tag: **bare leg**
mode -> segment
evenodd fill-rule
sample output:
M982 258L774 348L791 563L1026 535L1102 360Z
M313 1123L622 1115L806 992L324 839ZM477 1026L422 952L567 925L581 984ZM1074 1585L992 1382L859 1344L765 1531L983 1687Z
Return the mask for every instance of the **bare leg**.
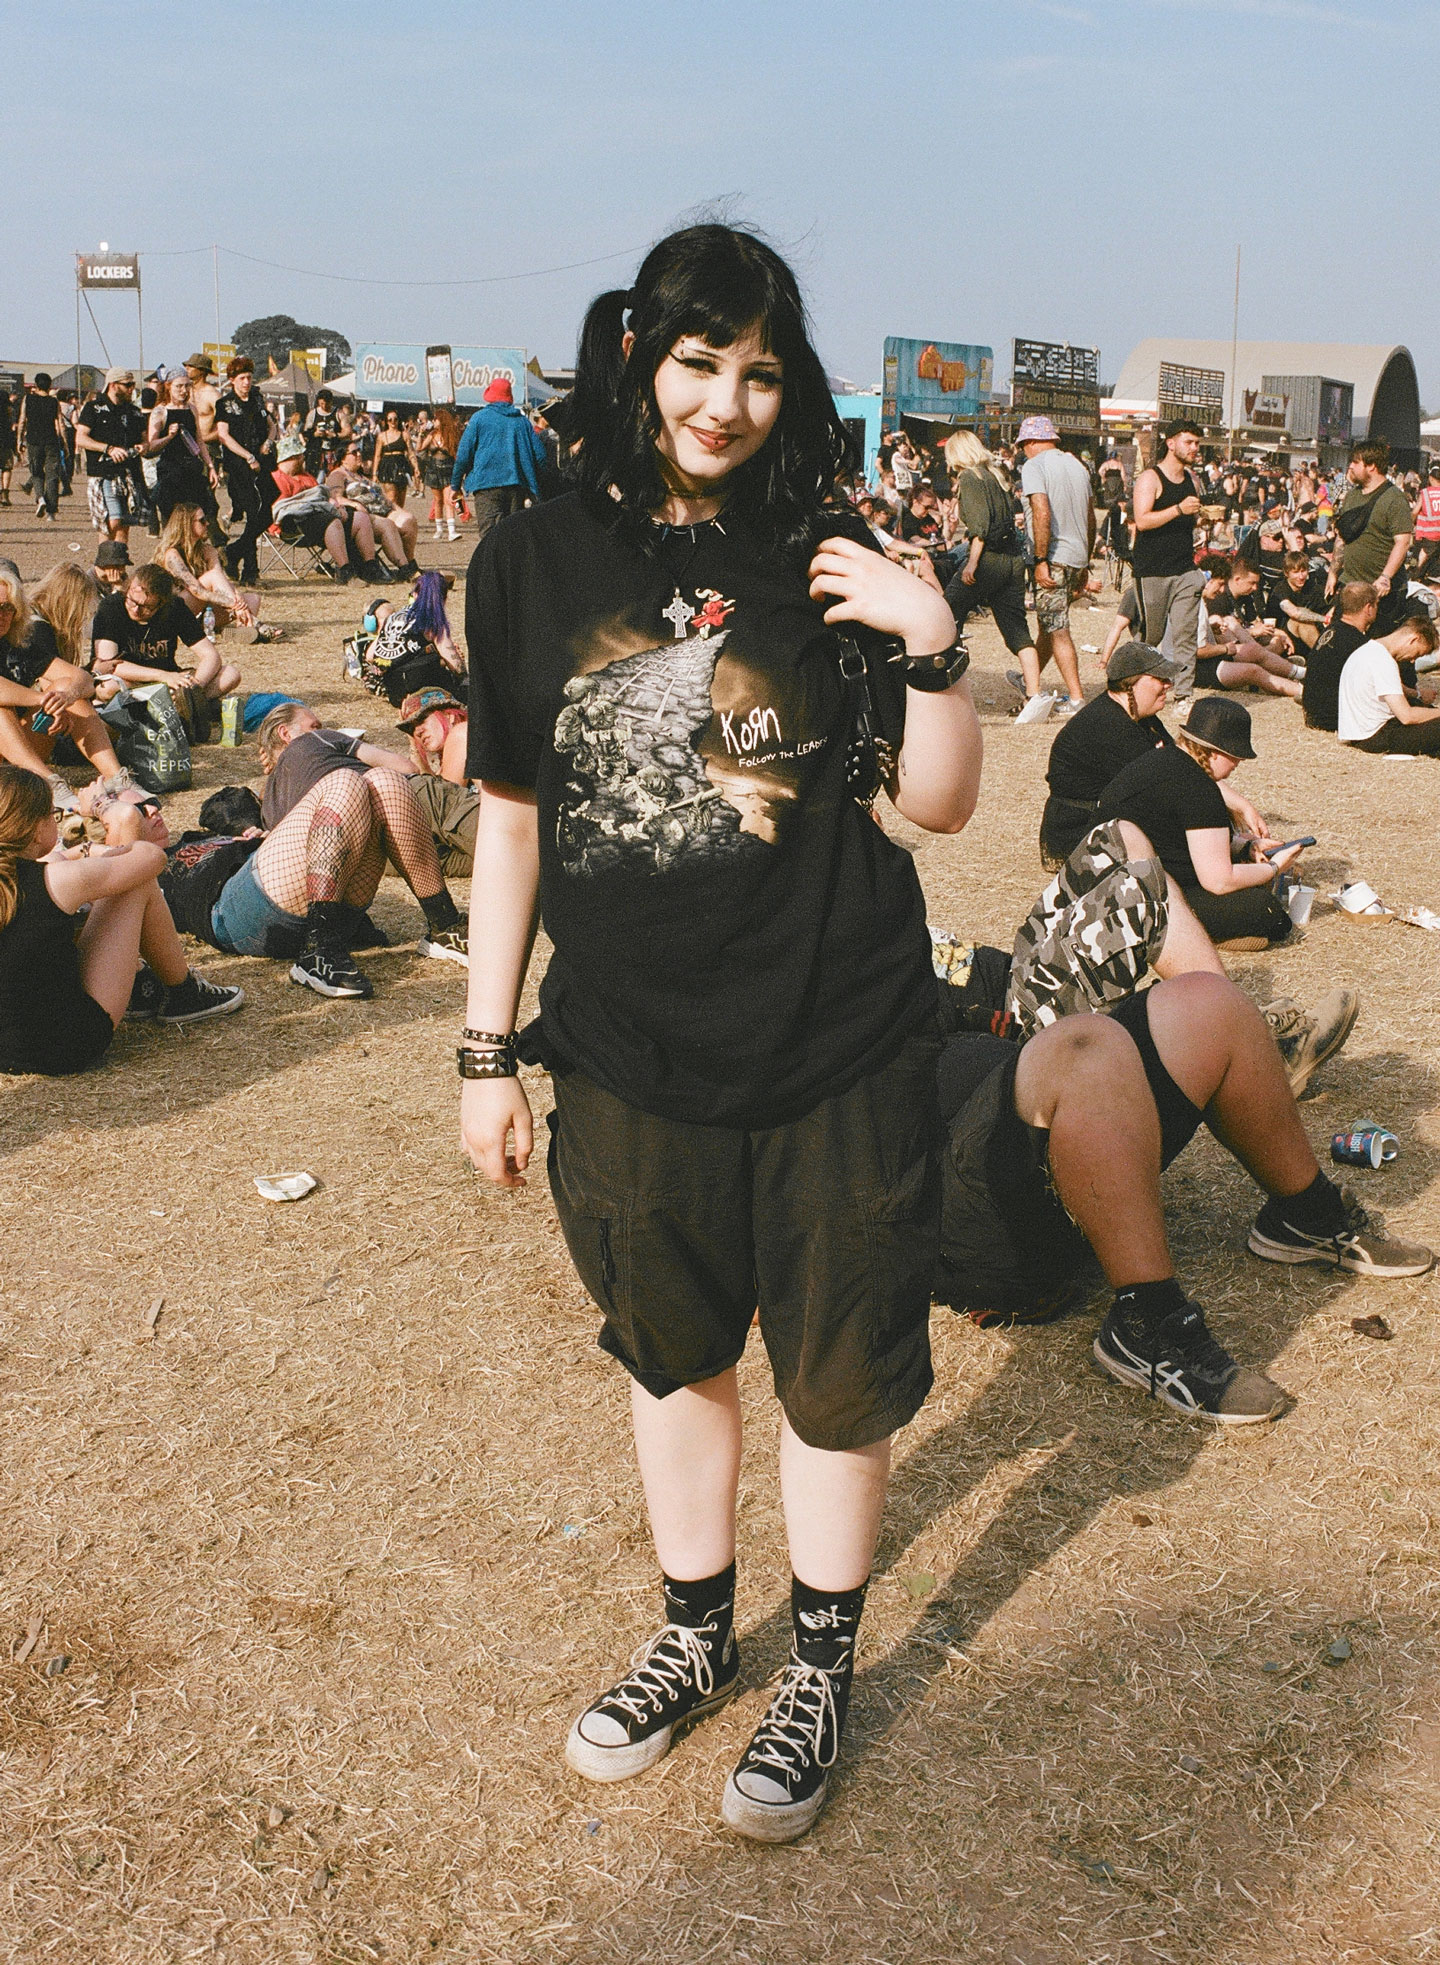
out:
M335 565L343 567L348 564L348 545L344 524L341 519L335 518L327 526L324 536L325 547Z
M632 1381L632 1415L636 1450L657 1556L665 1574L679 1581L692 1581L716 1575L734 1561L736 1508L742 1432L736 1373L732 1369L714 1378L683 1388L660 1400Z
M1263 692L1299 699L1302 695L1302 685L1290 676L1291 664L1285 660L1282 669L1270 667L1259 662L1224 659L1217 664L1216 674L1218 683L1224 688L1253 687ZM1277 664L1283 660L1258 649L1258 645L1248 643L1247 648L1267 655L1267 662Z
M782 1417L780 1448L780 1476L792 1571L815 1589L841 1591L859 1588L869 1577L886 1494L890 1459L889 1438L857 1450L827 1451L805 1445Z
M1158 1116L1138 1050L1127 1032L1104 1016L1064 1018L1033 1037L1023 1048L1016 1075L1015 1105L1025 1124L1048 1130L1051 1173L1066 1209L1084 1233L1114 1288L1165 1280L1173 1275L1160 1198L1161 1136ZM1097 1150L1097 1134L1103 1134L1103 1150Z
M367 563L376 557L377 549L374 531L369 514L362 510L356 510L350 513L351 536L361 559Z
M45 778L50 777L50 765L29 732L12 710L0 706L0 759Z
M1039 693L1041 686L1042 659L1036 647L1031 646L1019 650L1016 658L1019 663L1026 696L1030 697Z
M1163 1065L1182 1091L1205 1112L1207 1126L1268 1193L1288 1196L1305 1190L1319 1169L1306 1138L1274 1039L1255 1005L1234 985L1209 976L1191 975L1155 987L1149 1002L1150 1029Z
M120 768L109 727L95 712L80 704L75 704L68 714L69 733L91 767L99 776L107 778L116 774Z
M143 957L167 986L179 985L190 971L167 905L154 880L121 894L95 901L77 941L81 982L118 1028L130 1000L139 960Z
M1071 701L1083 701L1083 689L1080 681L1077 652L1069 630L1054 632L1040 627L1037 633L1037 648L1041 668L1053 657Z
M372 530L380 545L396 566L404 565L408 558L399 530L390 518L377 516L372 518Z

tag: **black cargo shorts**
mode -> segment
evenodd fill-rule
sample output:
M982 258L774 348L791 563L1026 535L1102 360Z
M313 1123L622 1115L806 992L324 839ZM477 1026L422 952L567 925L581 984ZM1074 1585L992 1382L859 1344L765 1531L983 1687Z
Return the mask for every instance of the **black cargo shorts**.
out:
M792 1123L761 1131L687 1124L639 1111L574 1071L556 1074L548 1170L559 1217L576 1269L606 1319L597 1341L657 1398L724 1373L741 1357L757 1306L777 1396L800 1440L826 1450L856 1449L886 1437L914 1417L933 1383L927 1325L938 1252L939 1201L938 1034L928 1028L908 1038L893 1061Z

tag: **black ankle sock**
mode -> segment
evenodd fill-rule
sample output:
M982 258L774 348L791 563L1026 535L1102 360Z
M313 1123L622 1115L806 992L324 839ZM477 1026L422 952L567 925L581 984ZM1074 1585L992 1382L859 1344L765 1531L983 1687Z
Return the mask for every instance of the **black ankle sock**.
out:
M1178 1282L1172 1278L1129 1285L1115 1292L1112 1313L1132 1328L1155 1329L1169 1316L1183 1309L1186 1301Z
M667 1620L696 1630L714 1617L717 1623L717 1634L722 1640L732 1625L736 1574L736 1567L733 1561L723 1570L712 1577L695 1580L678 1580L662 1576Z
M853 1668L854 1648L868 1588L868 1582L848 1591L819 1591L792 1575L791 1597L794 1650L802 1662L832 1671Z
M1343 1205L1339 1190L1323 1171L1318 1171L1307 1189L1291 1196L1273 1197L1269 1205L1277 1210L1284 1221L1303 1233L1321 1235L1335 1231L1344 1224Z
M429 931L439 932L455 926L460 921L460 915L448 890L443 887L436 895L418 897Z

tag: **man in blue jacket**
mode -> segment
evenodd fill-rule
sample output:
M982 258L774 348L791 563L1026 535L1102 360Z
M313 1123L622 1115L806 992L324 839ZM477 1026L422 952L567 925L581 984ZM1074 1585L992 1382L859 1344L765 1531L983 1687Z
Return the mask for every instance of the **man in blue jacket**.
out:
M498 519L520 509L527 498L540 498L539 472L545 457L544 444L524 413L514 405L510 380L502 376L491 381L484 391L484 406L470 418L461 436L452 472L452 488L467 493L482 539Z

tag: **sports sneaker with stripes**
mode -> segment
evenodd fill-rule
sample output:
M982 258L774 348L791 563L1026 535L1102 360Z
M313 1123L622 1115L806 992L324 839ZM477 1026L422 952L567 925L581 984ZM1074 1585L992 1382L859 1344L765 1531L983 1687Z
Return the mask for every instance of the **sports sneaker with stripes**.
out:
M463 922L440 930L428 931L418 944L420 954L427 957L452 961L468 967L468 928Z
M1267 1261L1295 1264L1320 1263L1379 1279L1395 1279L1425 1275L1434 1264L1434 1255L1428 1248L1389 1238L1347 1186L1339 1191L1344 1217L1333 1233L1307 1233L1285 1220L1285 1200L1273 1196L1260 1212L1246 1239L1250 1252Z
M312 942L301 957L289 970L289 979L324 996L334 998L367 999L373 996L373 985L341 944Z
M851 1680L851 1658L833 1670L805 1663L793 1650L781 1684L738 1766L728 1778L722 1800L722 1817L727 1826L753 1840L774 1844L795 1840L811 1827L825 1804L829 1770L837 1758Z
M1122 1383L1135 1387L1178 1411L1225 1425L1260 1423L1278 1417L1288 1402L1288 1394L1261 1372L1239 1365L1209 1332L1201 1307L1190 1302L1152 1326L1121 1316L1113 1306L1094 1341L1093 1354L1099 1368Z
M626 1677L594 1701L573 1723L566 1745L566 1761L574 1771L595 1782L619 1781L640 1773L663 1758L672 1745L677 1729L709 1714L728 1700L736 1689L740 1658L727 1607L723 1617L715 1615L698 1626L669 1623L637 1650Z

